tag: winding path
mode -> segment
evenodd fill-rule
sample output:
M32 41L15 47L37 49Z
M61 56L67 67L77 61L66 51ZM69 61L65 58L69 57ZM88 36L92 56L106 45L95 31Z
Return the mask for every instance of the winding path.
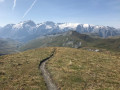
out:
M41 70L45 81L47 85L48 90L58 90L57 87L53 82L48 71L47 70L45 66L47 61L51 58L52 58L55 52L55 49L52 54L52 55L47 58L42 60L39 65L40 70Z

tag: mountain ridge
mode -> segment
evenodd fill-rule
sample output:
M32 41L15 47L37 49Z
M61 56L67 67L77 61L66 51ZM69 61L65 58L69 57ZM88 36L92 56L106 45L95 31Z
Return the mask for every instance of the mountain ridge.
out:
M37 24L33 21L31 20L27 20L29 21L24 21L17 24L8 24L5 26L0 28L0 36L3 38L11 38L17 40L26 42L33 39L46 35L51 34L65 32L71 30L77 31L78 32L82 34L96 34L101 37L106 38L112 36L116 36L120 35L120 29L115 29L117 28L107 26L91 25L87 24L73 23L55 23L51 21L49 21Z
M85 34L81 34L75 31L68 31L63 33L62 33L58 35L59 34L55 35L51 35L42 37L32 40L29 42L25 44L18 49L21 51L23 51L31 49L46 47L64 47L79 48L86 48L84 47L93 48L106 49L106 50L119 52L120 50L120 38L106 38L108 39L93 37Z

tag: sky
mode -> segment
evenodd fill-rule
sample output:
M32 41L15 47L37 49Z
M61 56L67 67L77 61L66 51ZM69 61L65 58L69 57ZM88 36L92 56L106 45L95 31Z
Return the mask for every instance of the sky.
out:
M68 22L75 23L88 24L99 25L110 26L118 28L120 28L120 0L0 0L0 26L3 26L10 23L18 23L22 21L31 20L32 20L37 23L48 21L58 22L61 23Z

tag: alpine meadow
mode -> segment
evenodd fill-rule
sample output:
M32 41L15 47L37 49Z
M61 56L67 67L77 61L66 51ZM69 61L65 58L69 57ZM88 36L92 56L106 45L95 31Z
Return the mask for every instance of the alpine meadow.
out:
M0 0L0 90L120 90L120 0L58 0L21 0Z

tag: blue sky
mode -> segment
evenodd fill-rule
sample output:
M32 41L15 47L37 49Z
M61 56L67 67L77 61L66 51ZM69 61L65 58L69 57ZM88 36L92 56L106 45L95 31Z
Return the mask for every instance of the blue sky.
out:
M17 23L21 21L30 20L32 20L36 22L37 23L46 21L63 22L73 22L84 24L104 25L107 26L120 27L120 0L0 0L0 26L7 25L5 24L12 23Z

